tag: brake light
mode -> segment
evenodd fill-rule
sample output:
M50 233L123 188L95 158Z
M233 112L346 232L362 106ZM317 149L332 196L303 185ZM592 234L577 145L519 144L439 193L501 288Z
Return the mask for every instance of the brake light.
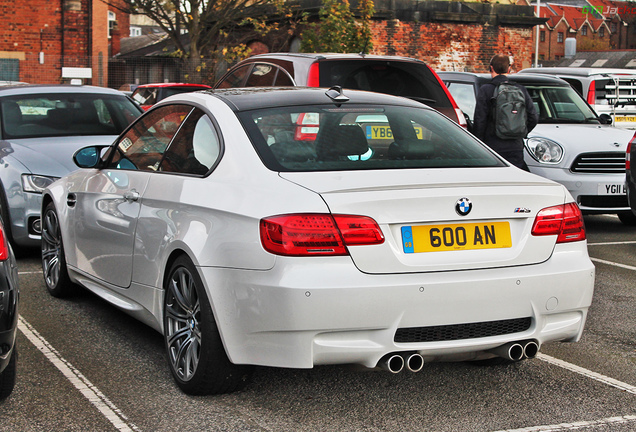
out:
M0 261L4 261L9 258L9 247L7 239L3 229L1 225L0 226Z
M265 250L278 255L295 256L334 256L349 255L346 246L380 244L384 242L384 237L377 223L371 218L363 216L349 215L307 214L292 214L288 215L280 215L262 219L260 223L260 232L261 242Z
M439 84L443 89L447 97L450 101L455 114L457 118L457 123L466 129L468 127L466 119L462 111L457 104L447 87L443 82L439 76L429 66L429 69L434 76L437 80Z
M294 138L297 141L315 141L319 128L319 113L301 113L298 117L296 121L297 126L296 127Z
M586 234L582 214L577 204L573 203L567 203L567 204L550 207L540 210L535 219L531 232L533 236L557 235L557 243L565 243L586 240Z
M319 63L317 62L313 62L315 63L312 63L309 69L307 84L308 87L319 87L320 85L319 74Z
M587 101L590 105L594 105L596 102L596 93L595 89L596 83L597 82L593 81L590 84L588 91L587 97Z

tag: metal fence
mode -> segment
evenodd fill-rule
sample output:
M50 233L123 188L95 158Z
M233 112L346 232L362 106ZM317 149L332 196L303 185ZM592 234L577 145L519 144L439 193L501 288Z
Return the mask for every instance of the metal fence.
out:
M162 57L114 58L108 59L102 56L88 57L82 57L39 55L35 53L27 53L24 60L12 59L3 60L0 64L0 81L17 81L35 84L52 84L78 82L86 84L104 87L119 88L126 84L141 84L163 82L178 82L201 83L211 85L227 70L227 64L216 64L213 60L203 59L196 61L189 61L176 58Z

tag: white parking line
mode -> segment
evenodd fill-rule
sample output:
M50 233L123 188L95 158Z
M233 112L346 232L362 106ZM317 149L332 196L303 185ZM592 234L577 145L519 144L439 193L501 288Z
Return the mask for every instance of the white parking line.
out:
M608 430L604 427L609 425L624 424L636 422L636 416L630 416L614 417L597 420L576 422L570 423L565 423L550 425L536 426L517 429L511 429L496 431L497 432L552 432L576 430L597 426L603 426L603 430Z
M636 241L623 241L619 242L608 242L592 243L588 243L588 246L596 246L615 245L632 244L636 244Z
M538 353L537 358L544 361L593 379L603 383L636 395L636 386L631 385L606 376L556 358L547 355L542 353Z
M590 258L593 262L597 262L600 263L617 267L624 268L630 270L636 271L636 267L624 264L609 261L591 257Z
M124 432L141 431L134 424L130 423L125 415L96 387L84 376L68 362L63 358L59 354L33 327L20 316L18 323L19 330L44 354L46 358L52 362L55 367L59 369L66 378L96 407L117 430Z

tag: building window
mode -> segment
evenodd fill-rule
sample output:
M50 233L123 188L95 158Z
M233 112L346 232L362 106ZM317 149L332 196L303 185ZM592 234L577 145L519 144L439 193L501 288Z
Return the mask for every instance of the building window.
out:
M142 31L141 27L135 27L131 26L130 28L130 32L129 36L132 37L142 36Z
M108 38L112 38L112 31L115 27L117 23L116 19L116 15L113 11L108 11Z
M562 32L558 32L557 37L557 43L563 43L564 41L564 33Z
M605 31L604 33L604 29L602 26L599 30L599 37L602 37L600 38L604 37Z
M610 25L610 29L611 33L616 33L617 31L617 24L614 22L613 21Z
M545 42L545 31L540 31L540 42Z
M587 36L587 26L585 25L581 28L581 32L583 36Z

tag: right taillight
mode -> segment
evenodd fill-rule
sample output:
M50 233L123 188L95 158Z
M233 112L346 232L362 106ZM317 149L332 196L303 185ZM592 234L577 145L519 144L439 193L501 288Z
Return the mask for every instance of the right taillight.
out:
M557 243L565 243L586 240L586 234L582 214L577 204L573 203L564 204L546 208L539 211L535 219L532 229L532 235L536 236L557 235Z
M261 242L265 250L278 255L295 256L328 256L349 255L346 246L380 244L384 242L384 237L378 225L372 218L355 215L304 214L291 214L274 216L262 219L260 223L260 234Z

